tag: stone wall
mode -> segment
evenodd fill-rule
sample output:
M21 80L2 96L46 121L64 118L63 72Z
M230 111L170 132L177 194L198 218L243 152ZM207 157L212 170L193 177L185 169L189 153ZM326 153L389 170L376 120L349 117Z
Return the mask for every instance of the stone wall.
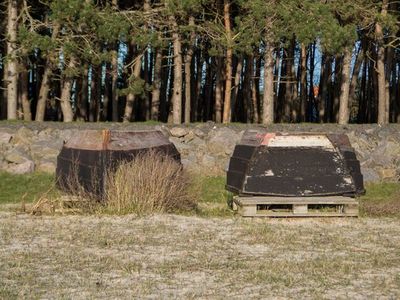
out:
M227 126L217 125L211 122L201 124L186 126L157 125L104 123L94 124L73 123L69 124L55 123L0 123L0 170L18 174L27 173L35 171L54 172L58 153L65 141L82 129L98 129L131 130L155 129L163 131L177 147L181 154L183 165L188 169L206 174L223 174L228 164L229 158L235 145L240 139L244 131L249 128L259 128L258 126L242 124L235 124ZM319 125L311 124L293 124L287 125L278 124L268 127L268 131L295 132L318 132L347 133L360 161L365 181L398 181L400 177L400 125L390 125L382 127L377 125L354 125L340 126L332 124Z

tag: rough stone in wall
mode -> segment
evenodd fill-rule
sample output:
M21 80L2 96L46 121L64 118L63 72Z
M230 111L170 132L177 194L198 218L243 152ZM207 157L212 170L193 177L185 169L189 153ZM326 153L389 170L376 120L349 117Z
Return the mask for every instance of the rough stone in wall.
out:
M54 173L57 155L65 141L82 129L142 130L149 129L162 131L175 145L181 154L184 167L194 172L206 174L216 174L223 175L227 167L228 162L235 145L246 129L259 127L249 124L217 125L211 122L186 126L159 125L107 123L75 123L67 124L45 123L9 123L0 124L0 170L16 173L32 172L33 170ZM361 168L365 181L398 181L400 177L400 125L390 125L381 127L377 125L351 125L341 126L333 124L277 124L267 127L272 132L317 132L346 133L356 151L357 156L361 164Z

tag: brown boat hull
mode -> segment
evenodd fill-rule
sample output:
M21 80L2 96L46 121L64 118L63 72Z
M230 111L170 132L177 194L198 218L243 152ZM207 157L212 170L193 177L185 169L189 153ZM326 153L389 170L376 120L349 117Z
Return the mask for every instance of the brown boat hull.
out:
M180 155L176 148L161 132L155 131L126 132L118 131L96 131L92 130L83 132L64 144L63 148L57 158L57 166L56 170L57 182L58 187L68 192L72 192L77 183L87 192L102 198L105 193L105 180L108 172L114 171L121 163L133 160L137 155L152 151L156 152L161 156L170 157L180 163Z
M358 161L346 135L316 134L292 134L268 133L257 131L247 131L240 143L236 146L227 171L227 189L237 194L243 195L276 196L292 197L305 196L320 196L343 195L353 196L364 193L363 178Z

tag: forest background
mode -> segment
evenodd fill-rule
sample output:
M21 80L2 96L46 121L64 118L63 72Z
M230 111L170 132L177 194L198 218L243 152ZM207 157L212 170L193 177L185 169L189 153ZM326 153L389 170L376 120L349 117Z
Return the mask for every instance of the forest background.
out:
M17 119L43 121L107 121L122 122L155 120L177 124L212 120L218 123L240 122L270 124L276 122L389 123L400 123L400 1L392 0L285 0L142 0L2 0L0 15L0 119Z

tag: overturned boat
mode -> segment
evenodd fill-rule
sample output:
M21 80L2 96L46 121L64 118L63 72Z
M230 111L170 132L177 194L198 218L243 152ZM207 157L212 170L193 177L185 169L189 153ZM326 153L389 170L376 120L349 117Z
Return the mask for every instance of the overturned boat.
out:
M57 159L57 166L56 170L57 182L58 187L66 191L72 191L75 187L73 185L78 183L85 191L98 196L101 198L104 194L106 177L109 171L114 171L121 163L130 161L139 154L143 154L150 151L154 151L163 157L168 156L180 163L180 155L175 146L159 131L121 131L99 130L85 130L80 132L65 143Z
M351 145L347 136L343 134L286 133L274 133L255 130L248 130L244 134L242 139L235 148L229 164L226 188L237 195L238 202L242 207L251 203L252 214L263 205L282 204L289 204L293 206L292 214L297 203L308 204L339 203L355 203L350 199L365 192L363 184L363 176L360 170L360 164ZM286 216L291 214L282 214Z

